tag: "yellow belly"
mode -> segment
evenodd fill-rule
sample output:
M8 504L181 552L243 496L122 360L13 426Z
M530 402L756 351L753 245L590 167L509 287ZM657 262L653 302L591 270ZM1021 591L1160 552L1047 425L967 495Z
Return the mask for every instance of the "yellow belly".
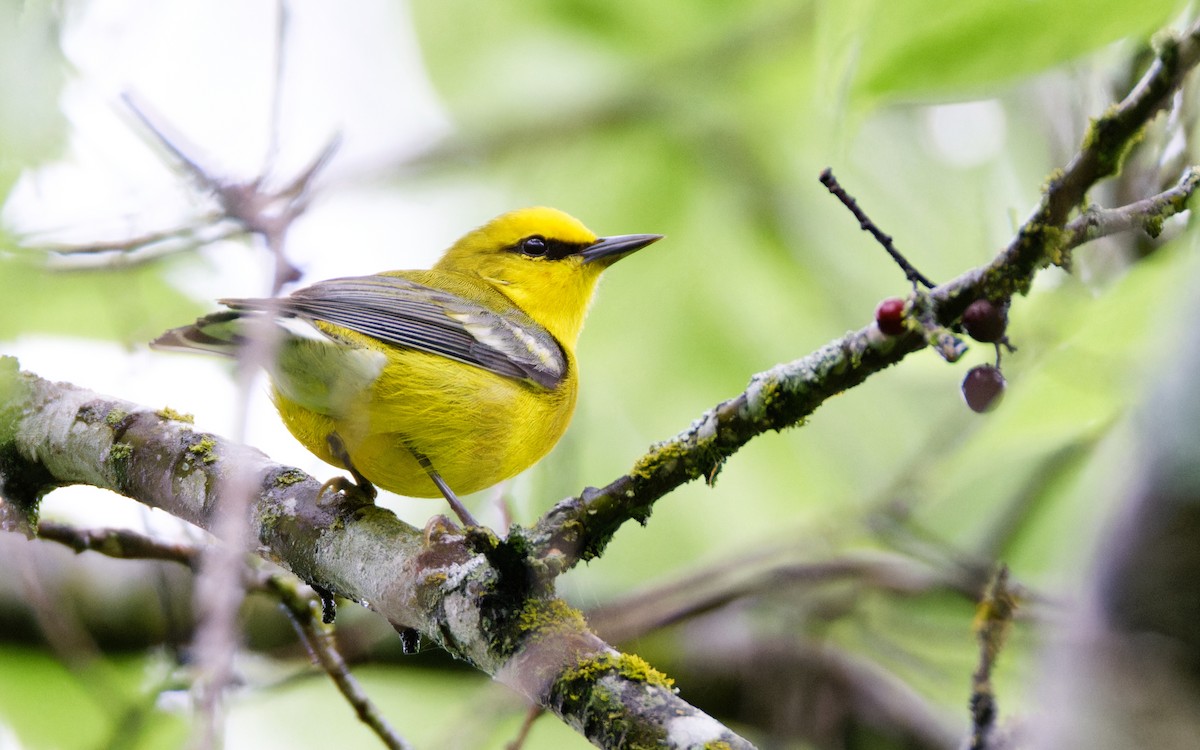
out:
M339 468L342 463L329 452L328 437L336 430L357 471L383 489L412 497L435 497L441 495L412 452L423 454L455 493L466 495L489 487L526 469L548 453L566 430L576 402L576 379L573 360L566 379L553 390L499 376L477 367L418 352L405 351L390 358L371 386L348 398L339 398L336 409L324 404L318 410L286 397L277 386L275 403L289 431L313 453Z

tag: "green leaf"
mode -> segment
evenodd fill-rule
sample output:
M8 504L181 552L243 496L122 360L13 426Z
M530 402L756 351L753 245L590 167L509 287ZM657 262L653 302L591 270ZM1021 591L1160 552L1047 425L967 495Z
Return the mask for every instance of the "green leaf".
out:
M1027 76L1080 57L1124 37L1143 38L1164 24L1180 4L1174 0L1149 0L1145 2L1113 2L1109 0L985 0L981 2L944 3L937 0L884 0L870 4L861 40L862 53L854 85L856 95L868 98L960 96Z

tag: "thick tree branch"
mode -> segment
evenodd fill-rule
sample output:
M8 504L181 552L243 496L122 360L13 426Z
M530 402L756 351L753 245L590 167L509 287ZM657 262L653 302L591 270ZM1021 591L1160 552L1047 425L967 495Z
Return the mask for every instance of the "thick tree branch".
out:
M581 615L554 596L544 580L532 580L519 549L521 539L504 543L482 530L468 537L442 517L435 518L424 531L409 526L384 509L327 493L318 498L321 482L293 468L275 464L257 450L195 431L174 416L18 371L15 359L0 357L0 515L8 528L32 529L39 499L53 487L81 483L109 489L209 529L229 476L248 477L257 491L249 523L261 555L281 564L306 580L377 611L397 627L414 627L430 640L553 712L601 747L655 746L688 747L724 741L731 748L747 748L750 744L675 695L670 680L634 656L618 653L590 631Z
M1184 210L1200 179L1196 168L1190 168L1176 187L1145 200L1109 211L1092 209L1069 225L1070 216L1097 182L1116 173L1142 128L1168 105L1187 73L1200 61L1200 25L1195 23L1181 38L1165 41L1154 63L1125 99L1092 122L1076 155L1065 168L1050 177L1038 206L1010 243L990 264L971 270L924 293L913 292L910 317L922 325L896 337L883 336L874 324L835 340L810 355L753 376L746 391L710 409L683 432L652 447L629 472L601 489L590 488L578 496L559 501L528 533L538 553L558 571L599 556L618 528L631 519L645 524L656 501L680 485L703 477L711 483L726 459L757 435L798 425L829 398L850 388L932 342L951 360L959 342L946 328L957 325L966 307L977 298L1006 299L1027 291L1036 273L1051 264L1067 264L1072 248L1097 237L1139 226L1155 236L1165 218Z

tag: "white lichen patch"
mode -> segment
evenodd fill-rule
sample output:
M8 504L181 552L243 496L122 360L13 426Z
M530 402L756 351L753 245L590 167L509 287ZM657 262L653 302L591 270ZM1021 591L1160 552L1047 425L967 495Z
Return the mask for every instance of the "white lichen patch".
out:
M693 714L675 717L667 720L666 725L669 739L673 747L702 747L707 743L718 740L728 732L727 728L719 722L706 714L697 712Z

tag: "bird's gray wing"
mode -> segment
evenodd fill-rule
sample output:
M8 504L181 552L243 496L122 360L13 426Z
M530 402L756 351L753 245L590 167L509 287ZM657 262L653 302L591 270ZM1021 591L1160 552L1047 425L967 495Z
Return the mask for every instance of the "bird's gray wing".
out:
M567 358L561 346L547 330L513 304L500 313L452 293L401 277L375 275L325 280L281 298L253 299L230 299L221 301L235 310L264 312L283 317L294 317L311 323L324 322L369 336L387 344L440 355L511 378L531 381L545 388L555 388L567 374ZM325 329L325 335L337 336Z

